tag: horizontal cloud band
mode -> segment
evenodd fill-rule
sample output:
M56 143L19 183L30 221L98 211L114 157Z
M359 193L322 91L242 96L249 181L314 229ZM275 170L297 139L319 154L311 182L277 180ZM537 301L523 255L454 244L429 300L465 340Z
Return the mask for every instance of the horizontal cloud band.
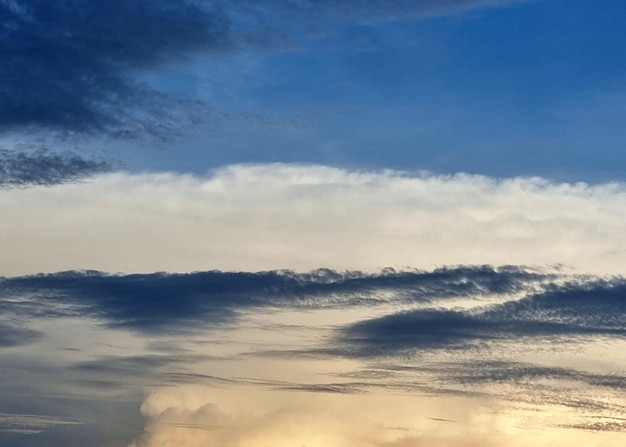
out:
M286 268L304 271L322 267L373 272L386 266L426 269L450 264L533 265L565 265L587 273L622 274L626 251L626 188L620 184L558 184L538 178L494 179L464 174L441 176L390 171L364 172L317 166L270 164L229 166L202 176L168 174L133 174L119 173L100 175L85 183L0 191L0 206L5 213L0 223L4 252L0 265L0 275L18 275L89 268L108 272L203 271L212 269L254 271Z
M341 273L325 269L303 274L286 271L275 271L254 273L204 272L185 274L151 274L113 275L96 272L71 272L0 279L0 290L4 298L0 300L0 307L4 315L23 319L69 317L79 316L95 318L110 326L124 327L143 332L162 331L165 327L190 330L195 326L201 329L235 319L237 310L267 307L300 309L345 308L355 306L378 306L389 303L409 305L463 297L476 297L501 294L506 296L537 285L556 276L512 267L497 269L485 266L441 269L430 272L411 271L397 272L389 269L379 274L352 272ZM36 334L0 326L6 344L17 344L11 335L23 335L23 343L31 341Z

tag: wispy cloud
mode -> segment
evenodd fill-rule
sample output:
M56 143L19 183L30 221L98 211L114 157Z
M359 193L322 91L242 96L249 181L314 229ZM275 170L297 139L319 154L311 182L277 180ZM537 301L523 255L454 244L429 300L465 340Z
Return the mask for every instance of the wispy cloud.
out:
M27 152L12 150L0 150L0 189L38 185L52 185L76 181L95 174L112 171L115 167L115 163L102 159L86 158L74 153L54 153L41 149L34 151Z
M380 356L404 354L423 349L466 349L500 341L519 341L525 339L529 342L546 339L556 342L577 337L626 336L626 326L621 316L626 310L626 283L621 278L610 282L571 284L564 286L555 286L553 290L524 298L475 310L419 309L392 314L357 323L342 330L341 341L347 345L345 353L361 356Z
M54 426L71 425L80 424L80 421L70 419L66 419L53 416L25 414L16 414L0 413L0 432L7 432L23 434L33 434L40 433L46 429Z
M351 2L276 2L272 1L196 2L188 0L162 1L137 0L100 2L91 0L33 1L10 0L0 3L0 56L5 62L0 70L3 83L0 89L0 131L32 131L50 130L64 136L78 133L99 134L124 138L150 134L168 140L184 125L191 125L204 119L210 109L209 104L198 98L191 100L148 86L143 75L158 72L169 64L187 62L196 54L206 58L245 46L281 47L290 42L303 28L332 29L336 21L365 22L454 13L465 10L512 3L504 0L491 0L396 2L392 5L369 1Z
M467 266L424 272L414 271L371 274L325 270L301 274L285 271L250 273L202 272L187 274L151 274L113 275L94 272L74 272L1 279L2 298L0 306L7 321L44 321L51 318L86 318L97 321L106 327L130 330L141 336L169 335L173 340L213 329L233 330L250 315L275 309L295 311L373 309L379 314L389 309L409 309L380 316L327 327L334 336L321 338L316 344L272 350L266 347L249 347L248 355L279 359L322 359L336 356L365 359L408 358L425 352L474 350L489 353L523 342L540 345L548 342L573 343L626 336L626 327L620 317L624 312L624 279L599 280L591 277L570 277L558 272L540 273L522 268L506 267L500 269ZM176 344L166 345L154 342L152 354L116 356L104 355L91 360L74 363L72 369L82 374L122 379L148 369L154 374L187 373L175 365L206 361L212 356L183 351ZM457 361L446 366L441 359L437 371L447 371L449 381L461 383L486 383L503 379L516 381L539 375L582 381L588 384L615 388L618 384L612 376L587 375L553 367L530 367L520 363ZM279 383L280 387L336 392L387 381L390 369L382 368L372 375L365 370L352 378L369 379L358 383L322 384ZM43 334L12 323L2 326L3 345L7 347L36 342ZM475 303L466 309L453 307L459 298ZM485 304L490 296L492 304Z
M44 335L42 332L31 329L24 328L20 324L2 319L0 321L0 348L5 347L12 347L27 344L41 339Z
M25 318L52 318L79 316L99 319L106 325L146 332L167 330L176 332L216 325L235 320L238 310L271 307L298 309L343 308L354 306L378 306L391 303L399 304L426 303L462 297L482 297L499 294L512 294L529 287L540 286L542 282L554 277L554 273L541 273L508 266L500 270L485 266L441 269L430 272L389 270L378 274L355 272L337 272L325 269L307 273L296 273L288 271L272 271L255 273L201 272L186 274L149 274L115 275L96 272L69 272L0 279L0 285L4 298L0 300L0 306L6 314Z
M70 134L74 132L105 133L123 136L142 131L157 133L169 130L168 115L162 108L176 101L143 85L136 74L176 60L182 60L191 52L198 50L215 51L228 44L229 21L218 8L205 8L186 0L153 2L143 0L102 2L87 0L51 2L10 0L0 3L0 17L2 24L2 37L0 41L0 55L5 62L0 70L3 81L0 91L0 130L49 129Z
M326 268L302 274L289 271L165 273L121 275L92 272L71 272L4 278L0 282L0 311L12 325L0 335L14 341L2 345L4 375L0 384L17 401L26 391L78 398L138 399L144 388L151 390L141 410L148 421L146 433L136 445L157 446L165 438L196 445L266 439L304 419L314 426L327 424L329 408L344 408L336 414L354 414L328 433L328 440L352 446L363 426L373 427L364 446L380 446L390 442L428 441L449 442L460 439L455 431L441 438L434 426L444 419L458 421L459 433L472 425L473 418L501 409L508 424L528 417L528 411L564 411L571 417L552 420L541 429L584 425L606 433L620 429L620 421L592 420L590 413L605 419L624 408L613 399L625 390L619 363L614 371L596 370L574 362L562 365L551 361L556 340L561 350L578 351L601 340L626 341L626 328L619 315L624 314L624 279L617 277L607 279L520 267L461 266L424 271L337 272ZM75 339L72 327L89 327L98 346ZM414 409L406 421L396 414L391 394ZM54 358L42 354L41 336L54 337ZM447 411L426 411L420 400L436 399ZM314 433L294 430L292 435L306 443ZM42 333L13 332L13 328L38 327ZM45 384L32 385L32 379L46 376ZM72 403L71 418L82 408ZM387 427L413 427L404 432ZM95 404L83 404L91 413ZM240 410L252 407L254 415Z

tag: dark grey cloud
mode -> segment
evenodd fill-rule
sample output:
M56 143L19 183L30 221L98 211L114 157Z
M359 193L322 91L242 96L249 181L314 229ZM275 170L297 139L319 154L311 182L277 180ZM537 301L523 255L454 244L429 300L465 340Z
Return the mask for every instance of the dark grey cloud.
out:
M40 340L45 335L39 331L34 330L22 327L15 323L7 322L0 320L0 348L5 347L13 347L28 344Z
M240 310L267 307L316 308L328 307L371 306L388 303L390 299L398 303L428 303L441 299L515 293L526 287L532 287L551 278L552 274L536 272L516 267L491 268L486 266L472 267L444 268L429 272L387 270L379 274L367 274L356 272L341 273L324 269L308 273L295 273L287 271L275 271L254 273L202 272L183 274L156 273L152 274L114 275L91 271L48 274L2 279L0 285L3 297L0 301L0 309L7 314L25 318L69 316L87 316L100 319L104 324L114 327L123 327L142 332L158 332L166 328L171 331L183 331L231 322L236 318Z
M53 185L62 183L73 182L92 175L110 171L117 167L116 163L107 160L94 158L86 158L74 153L54 153L43 149L27 152L12 150L0 150L0 189L38 185Z
M299 391L317 393L346 394L355 394L365 391L357 386L359 385L342 383L335 383L333 384L306 384L288 385L277 388L286 391Z
M303 44L302 35L309 35L308 40L331 34L338 24L358 24L389 20L404 20L443 14L452 14L476 8L497 6L515 2L510 0L410 1L385 2L376 0L307 2L264 0L251 2L247 0L220 1L166 0L61 0L52 2L44 0L7 0L0 3L0 131L51 131L58 135L99 134L124 138L150 134L166 140L186 125L192 125L212 114L210 105L200 100L171 95L143 83L142 75L159 71L196 55L211 56L246 46L269 49Z
M601 374L561 367L549 366L499 360L488 360L486 361L475 361L465 364L450 364L442 368L446 373L448 378L458 383L469 384L478 384L501 383L520 385L534 383L540 380L549 379L556 381L569 381L578 382L582 385L622 390L626 389L626 382L621 374Z
M626 281L620 278L609 280L580 278L555 286L560 274L515 267L474 266L437 269L431 272L386 270L380 273L340 272L323 269L308 273L276 271L254 273L213 271L184 274L155 273L151 274L115 275L92 271L69 272L0 279L0 311L14 322L40 318L75 317L94 317L107 327L120 327L147 334L178 334L235 323L241 313L285 308L296 309L345 308L383 305L420 306L414 309L358 322L338 329L328 346L251 351L248 355L278 357L306 356L316 358L335 355L375 358L440 349L451 350L486 347L492 344L524 340L571 341L581 337L626 336ZM33 342L40 334L15 326L4 325L1 332L6 346ZM460 298L483 300L487 296L506 302L466 310L438 308L448 300ZM183 355L174 344L158 351L166 355ZM105 361L108 368L115 366L113 362Z
M596 421L590 420L580 423L568 424L564 424L560 426L564 428L575 429L596 432L604 432L608 431L613 432L626 432L626 422L618 418L614 418L613 420Z
M422 309L402 312L356 323L340 331L339 342L344 347L340 349L341 354L368 357L402 354L413 351L436 349L465 349L487 345L493 342L519 341L525 339L559 341L564 342L581 337L626 336L626 280L618 278L611 280L587 281L574 281L561 286L551 285L546 292L533 294L525 298L469 311L460 310Z
M141 131L155 132L170 131L172 102L162 93L152 90L141 83L137 74L183 58L191 52L217 50L229 44L229 19L218 9L201 7L195 2L184 0L113 0L104 2L93 0L62 0L51 2L44 0L8 0L0 4L0 102L0 130L27 129L51 129L62 133L83 132L89 133L100 132L125 136Z
M566 328L573 328L581 333L603 331L610 335L614 331L620 333L626 326L626 281L622 278L615 279L580 282L574 281L559 286L553 285L544 292L527 297L521 300L508 302L487 311L484 315L487 320L506 318L515 323L536 322L558 325Z

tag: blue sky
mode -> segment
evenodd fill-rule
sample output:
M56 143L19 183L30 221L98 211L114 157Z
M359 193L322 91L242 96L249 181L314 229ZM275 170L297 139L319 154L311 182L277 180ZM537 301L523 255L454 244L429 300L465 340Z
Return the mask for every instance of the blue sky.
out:
M626 87L626 6L621 1L493 0L58 0L0 0L0 373L0 446L188 447L416 447L623 446L625 441L626 264Z

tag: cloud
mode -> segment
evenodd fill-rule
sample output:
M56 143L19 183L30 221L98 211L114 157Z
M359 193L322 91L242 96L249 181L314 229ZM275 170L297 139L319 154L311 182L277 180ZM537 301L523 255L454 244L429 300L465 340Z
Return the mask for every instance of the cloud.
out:
M142 338L155 339L146 354L104 354L70 364L83 382L91 380L96 387L117 387L119 383L135 383L135 377L147 376L174 383L243 383L260 385L271 389L328 393L355 393L378 388L416 391L423 393L466 395L475 392L465 386L506 380L519 383L536 376L579 381L589 386L618 389L616 376L582 373L571 369L489 361L476 362L462 356L447 364L443 357L435 364L423 363L421 373L445 377L444 383L463 385L455 388L395 381L393 367L359 371L346 382L303 383L288 380L260 381L253 378L220 377L193 369L193 364L227 359L203 352L182 350L181 339L190 340L208 332L220 333L253 327L283 334L284 344L253 344L233 358L281 361L322 361L339 357L368 360L405 358L434 353L482 352L489 356L522 343L550 346L553 342L574 344L604 337L612 339L625 337L626 329L620 317L624 312L624 281L620 278L600 280L590 276L569 276L558 271L544 272L509 266L497 269L486 266L464 266L426 271L385 271L378 273L340 272L324 269L306 273L275 271L252 273L212 272L115 275L96 272L68 272L1 279L0 307L5 317L17 321L43 321L62 318L87 319L100 323L106 328L128 330ZM350 310L353 318L328 326L330 321L294 324L288 328L267 321L260 326L248 318L274 312L330 311L340 313ZM284 331L300 331L319 325L325 336L312 343L294 345ZM39 333L7 326L6 346L31 343ZM409 309L372 318L358 316L404 308ZM462 298L466 307L455 307ZM166 335L168 342L153 338Z
M593 282L589 284L568 284L564 286L555 286L554 290L501 304L497 304L476 310L419 309L401 312L359 322L342 329L339 339L345 346L345 355L370 356L404 355L408 352L435 349L465 349L484 346L497 342L509 341L517 343L523 340L534 343L546 339L556 342L575 339L579 337L592 338L603 336L612 337L626 337L626 326L622 317L626 310L626 284L622 278L609 282Z
M51 427L63 425L71 425L80 424L79 421L71 419L65 419L57 417L41 415L34 415L14 414L0 413L0 432L6 432L24 434L34 434L39 433Z
M0 314L15 327L36 327L46 338L30 344L27 337L15 346L3 346L2 405L11 414L31 414L34 408L49 408L48 415L84 422L75 426L43 427L40 434L11 433L19 445L37 445L45 435L53 436L52 445L63 445L61 440L96 439L90 446L112 437L130 442L142 425L135 415L143 389L147 394L141 411L147 421L145 435L136 440L136 446L195 445L331 445L386 447L405 445L470 445L527 443L535 435L544 437L569 427L594 427L604 441L621 423L606 418L624 410L620 398L624 390L619 353L611 365L597 363L603 348L622 353L626 332L619 315L623 315L625 280L519 267L460 266L422 271L337 272L326 268L302 274L289 271L164 273L124 275L85 271L6 278L0 279ZM99 413L104 401L126 405L124 415L135 414L133 422L111 424L115 416ZM580 358L567 358L573 353L583 352Z
M351 171L321 166L271 164L228 166L199 177L166 173L133 175L121 172L96 176L80 184L65 184L50 188L34 188L0 191L0 208L6 211L0 225L5 255L0 260L0 273L8 276L89 268L112 272L203 271L213 269L243 271L271 270L288 268L306 272L320 267L374 272L385 266L400 268L408 266L426 270L449 264L530 265L564 265L586 273L623 274L626 242L626 192L622 184L553 183L539 178L496 179L462 174L446 176L390 171L377 172Z
M529 405L535 408L554 406L579 411L584 418L607 417L625 410L618 397L624 390L623 372L618 369L601 372L583 369L582 365L574 366L558 366L559 360L554 360L557 355L553 352L550 359L543 359L544 363L509 360L511 350L517 351L524 343L519 344L511 343L507 349L475 352L466 356L457 352L430 357L425 349L414 361L401 361L402 357L369 364L369 368L339 375L344 378L361 380L360 387L366 391L378 388L410 393L419 392L432 395L479 396L496 400L506 406L517 408ZM536 346L525 349L537 361L542 356ZM585 349L581 342L574 349Z
M245 400L240 392L230 392L231 403L227 402L229 394L221 393L206 387L186 386L156 390L145 399L141 407L142 412L148 419L145 436L131 446L151 447L186 444L192 447L206 445L238 446L243 445L269 445L276 446L299 445L316 446L321 445L374 447L381 445L386 437L397 438L397 433L387 429L381 422L371 418L371 414L366 404L356 411L355 402L346 403L320 394L305 400L300 396L288 396L278 393L273 395L274 401L265 393L251 392ZM247 406L239 406L247 400Z
M85 158L77 154L69 153L53 153L46 150L39 150L31 152L0 150L0 189L38 185L52 185L69 182L73 182L92 175L113 170L114 164L106 160L91 158Z
M347 423L351 417L337 414L333 411L302 407L295 409L281 409L274 411L263 408L256 408L254 412L244 412L237 414L227 414L212 402L206 402L197 408L189 407L188 402L181 402L177 405L174 401L168 402L167 407L161 411L157 409L154 401L165 398L156 394L149 397L142 406L142 413L151 418L146 435L132 446L142 446L146 447L176 445L187 445L191 447L205 445L235 446L244 444L283 445L306 445L324 443L340 446L357 445L374 445L370 442L357 441L359 437L354 424ZM363 430L367 427L363 424L359 424ZM370 430L360 433L361 437ZM199 398L205 397L201 393Z
M491 401L483 399L436 399L397 395L337 395L264 393L251 390L230 390L226 392L199 386L181 386L156 389L146 397L140 409L148 421L145 434L130 445L134 447L162 447L172 445L204 446L209 445L237 446L244 445L271 445L277 447L292 445L319 446L323 445L371 447L430 446L462 447L504 445L515 447L529 445L568 446L576 443L572 437L594 445L619 445L619 438L601 432L609 427L602 418L595 433L573 432L546 423L543 427L516 425L525 423L527 414L521 412L513 413ZM551 420L562 420L553 414ZM619 426L621 422L613 420L613 425Z
M175 356L155 355L138 355L121 357L117 356L104 356L95 360L82 361L71 365L71 369L86 373L92 373L97 376L102 377L106 377L111 380L118 379L123 379L127 380L142 371L150 370L154 374L159 370L177 363L183 362L187 364L194 362L192 361L206 360L206 357L197 357L180 354Z
M452 14L471 9L509 4L510 0L490 0L395 2L362 1L356 2L260 2L236 1L200 2L189 0L114 0L104 3L93 0L62 0L51 3L44 0L7 0L0 3L0 56L5 63L0 68L0 132L22 131L27 133L50 131L62 136L103 134L120 138L152 135L162 139L170 139L183 128L205 120L212 108L204 99L166 93L166 88L150 87L145 76L161 73L173 65L188 62L198 55L205 59L241 48L284 48L300 40L303 28L317 29L309 35L327 34L337 27L337 23L363 23L398 19L403 20L433 15Z
M567 368L497 360L481 361L477 360L465 365L451 364L443 368L450 379L462 383L504 383L529 384L546 379L558 381L575 381L588 386L605 387L617 390L626 388L623 377L617 374L602 374L579 371L572 368Z
M228 20L219 9L204 8L191 1L113 0L105 3L89 0L33 1L10 0L0 3L0 19L1 23L0 56L3 60L0 76L3 80L0 92L0 130L31 129L47 129L70 134L75 132L98 133L102 132L124 136L142 131L166 135L177 125L169 122L174 116L164 111L164 106L176 104L176 100L143 85L138 74L184 58L194 51L216 51L226 45L229 39Z
M0 320L0 348L7 347L13 347L32 343L41 339L44 335L42 332L22 327L12 322L8 322Z
M516 293L527 287L536 287L554 275L506 266L500 270L485 266L472 266L436 270L431 272L389 270L376 274L353 272L337 272L326 269L300 274L288 271L273 271L253 273L212 271L183 274L154 273L149 274L116 275L97 272L69 272L0 279L0 288L4 298L0 300L0 307L5 315L23 319L37 318L82 317L96 318L111 327L121 327L143 332L159 332L167 329L170 333L220 325L235 320L240 310L273 307L298 309L345 308L360 306L378 306L391 303L401 304L426 303L462 297L485 297L491 295ZM157 357L149 361L163 361L166 357ZM106 361L107 367L113 367L114 362ZM29 332L23 335L29 339Z

